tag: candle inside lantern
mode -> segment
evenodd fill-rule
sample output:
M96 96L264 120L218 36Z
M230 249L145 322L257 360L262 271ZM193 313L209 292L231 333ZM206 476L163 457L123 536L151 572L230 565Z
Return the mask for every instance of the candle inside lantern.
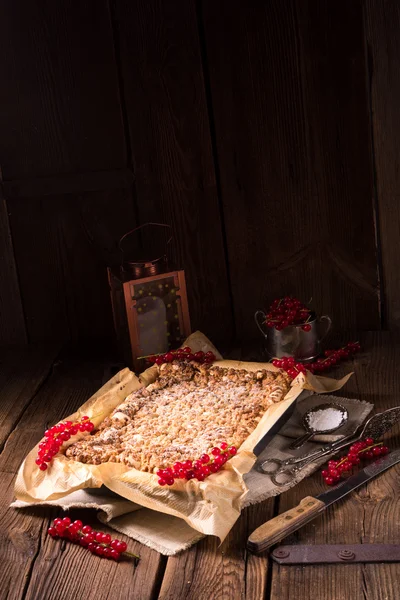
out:
M138 321L140 346L142 354L147 355L157 353L165 353L168 349L168 332L167 325L166 308L163 300L154 296L152 297L145 297L138 300L136 305Z

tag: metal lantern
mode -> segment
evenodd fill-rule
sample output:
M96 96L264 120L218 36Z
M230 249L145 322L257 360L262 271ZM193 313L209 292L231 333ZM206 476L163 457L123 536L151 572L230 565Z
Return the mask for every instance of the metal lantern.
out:
M142 357L154 354L164 353L171 349L178 348L190 333L190 323L184 271L172 269L168 264L167 250L173 236L168 239L160 251L160 228L170 228L166 225L149 223L126 233L119 241L119 248L122 256L121 265L115 268L109 267L108 273L115 330L120 349L127 364L137 370L143 369L144 363ZM135 249L128 254L132 255L128 259L122 243L135 232L142 238L142 248L144 238L151 240L152 252Z

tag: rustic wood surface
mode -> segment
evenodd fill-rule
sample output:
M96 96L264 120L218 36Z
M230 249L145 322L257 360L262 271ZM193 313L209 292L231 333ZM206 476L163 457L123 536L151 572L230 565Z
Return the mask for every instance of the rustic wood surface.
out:
M0 294L0 343L49 340L103 338L108 343L112 334L110 303L103 268L108 261L109 242L115 245L120 233L148 220L169 222L174 228L176 242L173 257L186 268L192 324L217 340L238 334L239 339L255 339L258 334L251 315L279 294L294 293L306 301L312 296L316 310L331 314L338 328L400 328L400 296L396 251L399 234L399 101L400 5L398 0L294 0L290 2L226 0L90 0L56 3L45 0L4 0L0 5L0 168L3 172L6 206L0 206L0 266L4 282ZM89 193L94 204L98 192L100 211L89 210L88 242L82 235L81 210ZM114 213L118 213L121 227L107 230ZM92 237L92 224L107 237Z
M9 222L8 209L2 194L1 183L1 170L0 173L0 270L1 276L6 285L0 285L0 339L2 344L22 344L26 343L27 339L25 323L14 254Z
M78 547L66 543L65 551L45 534L49 521L59 513L58 509L35 508L18 510L7 508L13 497L13 486L16 472L25 455L38 440L47 424L56 422L79 406L109 375L110 361L76 358L58 352L58 347L45 349L4 351L0 354L0 408L16 406L16 414L10 414L1 430L3 447L0 457L0 474L2 485L0 508L0 585L2 597L10 599L73 600L79 597L122 600L128 597L144 600L288 600L294 597L306 600L311 596L320 600L397 600L400 564L389 564L310 566L280 566L269 560L267 553L255 557L246 551L245 544L249 534L269 518L292 507L306 495L316 495L324 489L320 474L315 474L281 496L245 510L221 547L215 538L207 538L180 555L167 558L125 537L131 551L142 555L137 567L128 562L117 564L94 556ZM398 543L400 516L400 469L397 465L331 508L322 516L289 538L294 543ZM386 333L362 335L363 352L355 360L336 369L331 375L339 376L353 369L355 374L339 394L374 402L377 411L399 404L400 389L395 375L400 366L400 337ZM260 354L255 347L234 350L230 357L254 360ZM74 511L73 517L96 523L93 510ZM398 425L388 437L390 447L399 446L400 430Z
M269 300L291 292L307 301L311 295L319 313L328 313L342 328L379 329L379 302L373 210L372 169L368 97L366 91L366 61L361 2L340 1L333 4L329 0L249 2L238 0L205 0L202 4L222 194L237 332L241 339L257 336L252 317L257 308L264 308Z
M37 178L64 173L120 169L126 166L126 150L121 113L112 29L107 0L85 0L77 4L70 0L60 3L56 11L50 1L5 0L0 6L0 70L3 80L0 97L3 109L0 113L0 154L4 179Z
M224 245L210 133L195 4L195 0L176 0L172 3L161 0L116 0L116 26L119 33L119 45L124 94L135 169L138 204L138 217L141 223L152 222L169 223L173 229L174 241L172 257L186 272L189 305L193 330L198 328L218 341L233 336L232 316L225 260Z
M400 110L400 71L397 66L400 60L400 3L396 0L365 0L365 24L369 71L368 86L370 93L373 134L374 157L376 176L376 189L377 229L382 275L381 287L382 291L383 323L389 330L400 330L400 281L398 274L397 261L393 261L393 248L398 246L400 231L400 172L396 161L391 160L400 153Z
M131 189L126 188L108 191L88 192L77 195L48 195L36 198L19 198L8 200L15 255L19 265L19 278L29 340L35 342L54 340L112 339L113 331L112 315L107 276L107 265L113 265L122 258L117 246L118 239L135 223ZM24 258L28 252L29 262Z

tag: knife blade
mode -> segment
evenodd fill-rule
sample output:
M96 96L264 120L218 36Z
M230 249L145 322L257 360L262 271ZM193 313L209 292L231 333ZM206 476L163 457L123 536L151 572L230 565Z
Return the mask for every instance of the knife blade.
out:
M383 457L379 458L333 488L315 497L309 496L305 498L295 507L273 518L256 529L248 538L247 549L254 553L260 553L295 531L319 515L331 505L392 466L400 462L400 448Z

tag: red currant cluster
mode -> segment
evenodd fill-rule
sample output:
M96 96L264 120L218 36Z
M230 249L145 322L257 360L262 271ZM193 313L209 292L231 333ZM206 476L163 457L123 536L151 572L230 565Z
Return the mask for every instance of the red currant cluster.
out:
M117 561L120 559L120 555L123 554L134 557L138 559L139 557L133 554L126 552L127 548L126 543L117 539L112 539L110 535L100 532L95 531L88 525L83 525L82 521L77 520L72 523L69 517L54 519L53 525L48 529L48 533L53 539L60 538L67 539L86 548L93 553L99 556L113 559Z
M179 349L170 351L164 354L154 355L146 357L141 357L147 359L151 364L155 364L159 365L171 362L175 360L186 361L195 361L202 364L206 363L210 364L216 360L216 357L214 353L210 351L205 353L202 351L200 351L193 353L191 347L184 347L183 349Z
M227 443L221 443L219 447L215 447L211 449L212 458L207 454L203 454L200 459L195 461L187 460L183 462L176 462L172 468L160 469L156 473L159 478L158 482L160 486L169 485L173 485L175 479L186 479L184 480L196 479L202 482L207 476L220 470L225 463L233 456L237 453L237 449L233 446L229 447Z
M91 432L94 428L94 424L90 421L88 416L83 416L80 421L74 422L68 421L60 423L45 431L44 436L47 439L39 444L38 456L35 462L42 471L46 470L53 457L59 452L60 448L64 442L69 440L71 436L75 435L79 432Z
M279 331L291 325L302 325L302 329L307 332L311 330L311 326L308 321L311 321L312 311L308 308L299 300L296 298L287 296L279 299L275 299L269 308L266 317L266 325L271 328L274 327Z
M385 455L389 452L389 448L382 443L384 442L376 442L371 438L366 438L365 440L357 442L351 446L347 455L337 460L329 460L327 469L322 470L322 476L327 485L333 485L343 478L347 477L351 472L354 466L359 465L362 459L365 460L370 460Z
M327 370L331 367L348 358L360 350L360 346L359 342L349 342L347 345L337 350L325 350L325 358L319 358L315 361L311 363L303 364L295 361L294 357L284 357L281 359L274 359L272 362L273 365L286 371L290 377L295 378L300 373L306 373L307 370L313 373L319 373Z

